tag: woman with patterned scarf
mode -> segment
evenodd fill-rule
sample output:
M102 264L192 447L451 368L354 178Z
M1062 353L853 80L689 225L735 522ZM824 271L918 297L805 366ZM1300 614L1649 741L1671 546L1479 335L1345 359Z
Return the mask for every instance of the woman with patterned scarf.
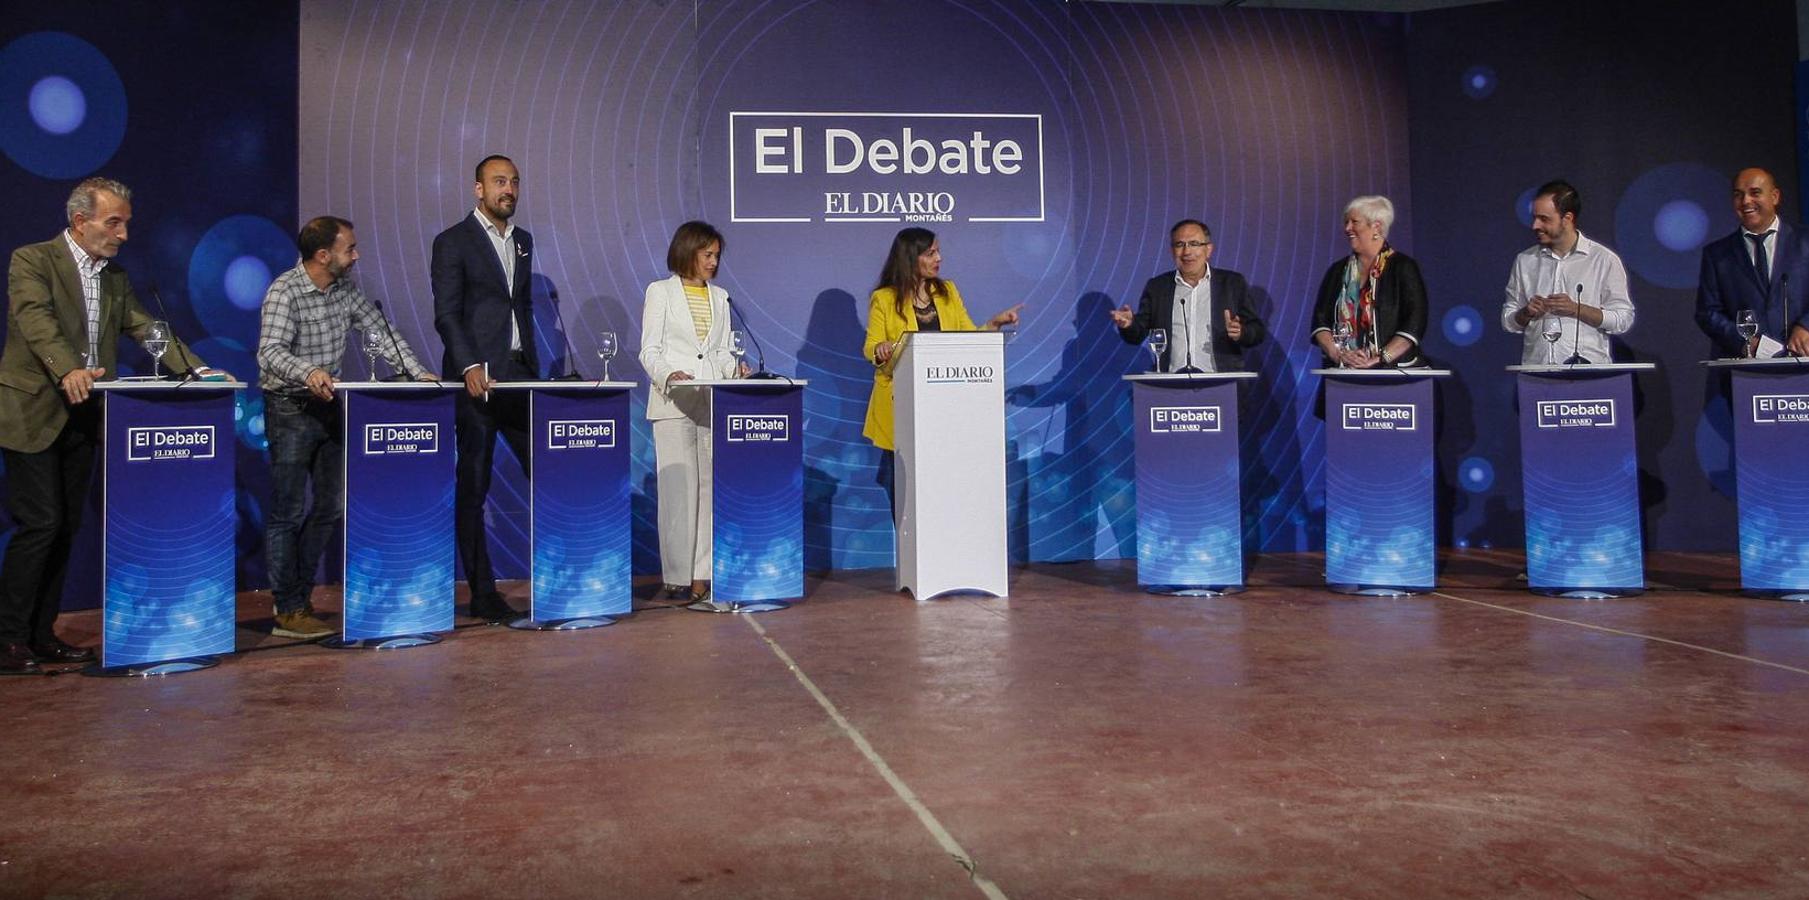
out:
M1311 337L1326 357L1327 365L1359 368L1426 365L1419 347L1429 314L1426 290L1416 261L1387 244L1387 235L1394 218L1393 204L1383 196L1359 196L1345 207L1343 231L1353 252L1329 267L1318 290ZM1342 347L1338 337L1348 335Z

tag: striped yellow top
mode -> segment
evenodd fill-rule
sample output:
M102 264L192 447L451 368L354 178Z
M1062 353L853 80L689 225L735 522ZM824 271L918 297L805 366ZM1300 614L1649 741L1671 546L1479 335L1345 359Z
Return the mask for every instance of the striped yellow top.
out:
M704 342L712 324L708 289L707 285L692 286L687 284L683 286L699 344Z

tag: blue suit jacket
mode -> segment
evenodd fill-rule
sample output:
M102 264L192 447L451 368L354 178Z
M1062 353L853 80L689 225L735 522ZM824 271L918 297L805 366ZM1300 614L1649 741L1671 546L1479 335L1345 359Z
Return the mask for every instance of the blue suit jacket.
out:
M1803 230L1778 218L1775 259L1770 260L1771 283L1768 291L1760 283L1740 229L1703 247L1697 295L1695 319L1700 328L1711 338L1719 355L1726 357L1741 356L1744 343L1735 328L1735 316L1740 309L1753 309L1759 316L1761 332L1781 341L1787 340L1789 329L1784 320L1786 273L1788 277L1790 325L1802 324L1809 309L1809 253Z
M487 363L493 378L503 379L510 348L510 316L514 318L520 331L521 346L531 370L539 374L529 285L534 241L526 229L515 228L516 257L513 285L505 285L503 268L486 232L469 213L464 218L436 236L432 244L431 273L435 326L444 346L442 374L449 379L461 379L465 370L474 364Z

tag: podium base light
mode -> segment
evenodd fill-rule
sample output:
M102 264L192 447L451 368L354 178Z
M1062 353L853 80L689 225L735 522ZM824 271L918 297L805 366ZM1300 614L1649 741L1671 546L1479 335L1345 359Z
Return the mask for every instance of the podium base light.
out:
M604 627L617 624L617 620L606 616L585 616L564 619L540 621L527 617L520 618L508 623L508 627L516 630L539 631L573 631Z
M91 665L78 670L82 676L111 678L130 677L159 677L203 670L217 666L220 658L213 656L200 656L181 659L121 666L109 666Z
M772 600L738 601L717 600L713 598L694 602L684 607L689 610L708 613L761 613L779 611L789 608L789 602Z
M1809 590L1797 589L1745 589L1742 593L1749 598L1788 602L1809 602Z
M1620 599L1639 595L1644 592L1644 588L1582 588L1560 587L1534 587L1530 589L1532 593L1563 599L1588 600L1605 600Z
M1211 598L1222 597L1244 592L1246 588L1242 585L1191 586L1187 585L1146 585L1142 588L1148 593L1167 596L1198 598Z
M1336 593L1378 598L1400 598L1416 596L1428 592L1434 588L1408 587L1385 585L1341 584L1327 584L1328 589Z
M442 639L432 634L411 634L376 638L349 640L339 635L319 642L319 646L342 650L391 650L425 646L439 643Z

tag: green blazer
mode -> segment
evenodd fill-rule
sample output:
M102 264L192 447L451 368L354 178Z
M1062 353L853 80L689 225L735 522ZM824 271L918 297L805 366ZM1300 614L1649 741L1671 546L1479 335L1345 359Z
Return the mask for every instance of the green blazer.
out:
M8 325L4 350L0 352L0 447L20 452L39 452L51 446L69 418L69 409L59 385L62 377L80 365L86 340L86 315L76 266L63 232L50 240L22 247L12 254L8 275ZM111 262L101 271L99 365L107 371L103 378L117 378L117 347L121 331L138 340L153 318L139 303L122 267ZM179 374L206 365L175 338L163 361Z

